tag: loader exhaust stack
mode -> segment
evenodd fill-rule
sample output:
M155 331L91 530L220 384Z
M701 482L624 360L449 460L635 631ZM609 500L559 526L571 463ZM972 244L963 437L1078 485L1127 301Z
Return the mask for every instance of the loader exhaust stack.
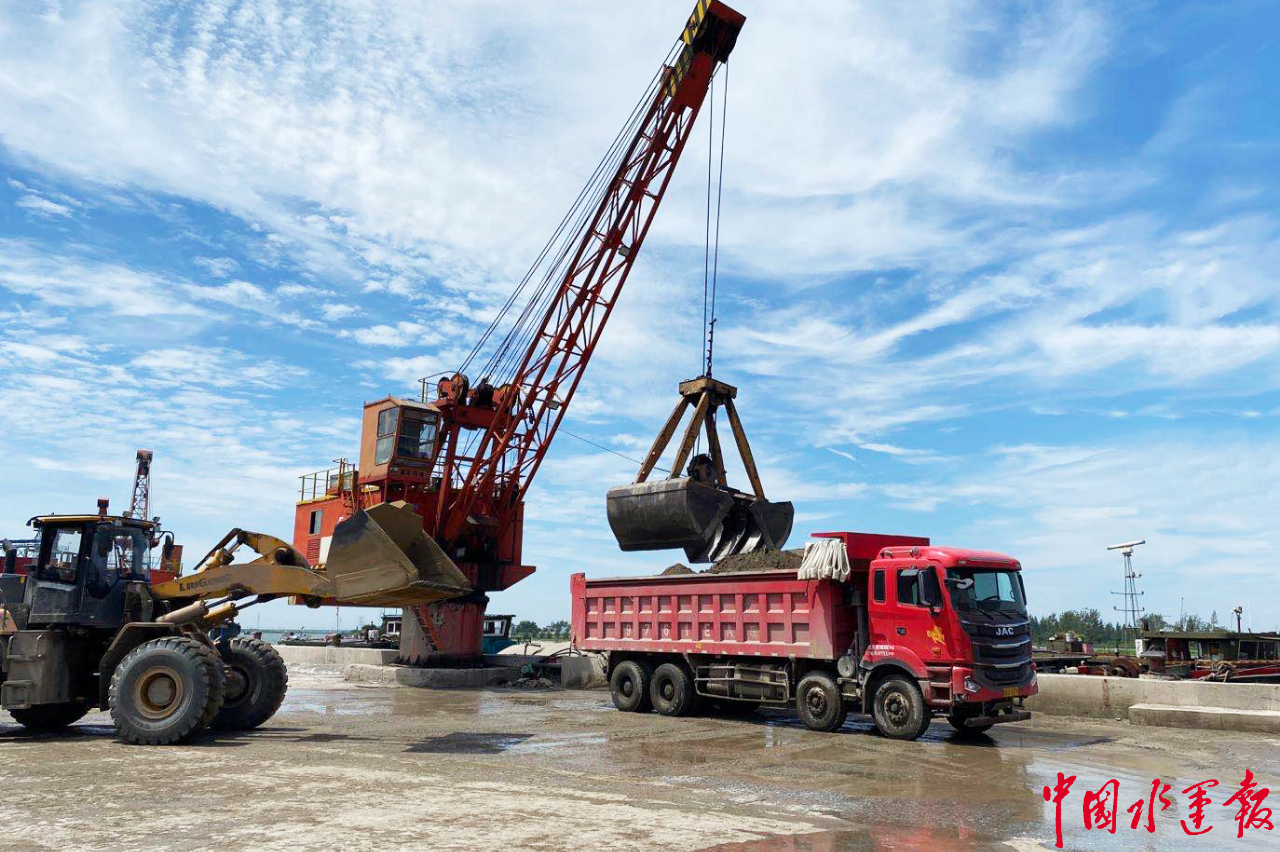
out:
M655 441L633 484L610 489L607 496L607 518L622 551L683 548L690 562L713 562L734 554L781 549L790 533L795 510L790 502L771 502L766 499L745 433L733 403L737 388L705 376L680 384L681 399ZM723 456L715 423L716 410L723 406L754 493L742 492L727 486ZM676 454L670 475L666 480L646 481L678 427L686 407L693 407L694 414ZM682 471L700 432L705 428L709 452L693 456L686 471Z

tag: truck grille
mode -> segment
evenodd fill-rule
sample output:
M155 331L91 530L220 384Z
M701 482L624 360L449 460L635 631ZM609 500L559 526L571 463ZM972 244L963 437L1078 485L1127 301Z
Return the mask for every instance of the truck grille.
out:
M1023 680L1029 673L1032 657L1032 645L1028 620L1008 622L986 623L961 619L961 624L970 638L973 651L975 667L981 670L986 678L995 683L1014 683Z

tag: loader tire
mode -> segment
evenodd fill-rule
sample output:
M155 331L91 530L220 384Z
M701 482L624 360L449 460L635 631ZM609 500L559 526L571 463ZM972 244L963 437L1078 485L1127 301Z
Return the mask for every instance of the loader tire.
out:
M211 725L216 730L249 730L259 727L274 715L280 706L287 690L288 676L283 659L271 645L261 640L250 638L234 638L218 645L218 651L226 668L226 686L222 705Z
M885 737L904 740L916 740L929 728L931 717L919 685L913 680L901 675L892 675L881 682L876 691L873 703L873 716L878 730Z
M796 690L796 704L797 712L803 724L812 731L833 732L843 727L848 714L839 686L830 676L822 672L813 672L802 678Z
M627 660L615 666L610 676L611 697L616 708L624 712L648 713L652 708L650 695L651 669L645 662Z
M689 674L682 666L672 663L664 663L657 668L652 677L650 687L650 696L653 707L660 714L668 716L690 716L696 711L699 704L692 679Z
M213 720L222 704L224 685L222 662L213 649L195 639L181 636L168 636L145 642L125 656L113 672L109 692L109 707L117 732L122 739L135 744L165 745L183 741L200 732Z
M37 705L24 709L10 709L10 714L16 721L28 730L42 732L60 730L76 722L90 711L91 706L84 702L65 702L63 703Z

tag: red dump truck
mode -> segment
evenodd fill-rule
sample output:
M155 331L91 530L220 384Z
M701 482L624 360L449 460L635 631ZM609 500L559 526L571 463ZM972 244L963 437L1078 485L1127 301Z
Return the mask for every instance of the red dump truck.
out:
M945 716L958 731L977 734L998 723L1028 719L1023 699L1038 692L1019 561L1003 554L930 545L928 538L833 531L814 538L842 540L849 567L847 579L800 579L796 570L595 579L572 575L572 635L578 649L605 652L613 700L619 710L680 716L695 713L705 701L727 710L751 705L794 706L806 727L825 732L841 728L850 710L871 715L882 735L913 740L925 732L933 716Z

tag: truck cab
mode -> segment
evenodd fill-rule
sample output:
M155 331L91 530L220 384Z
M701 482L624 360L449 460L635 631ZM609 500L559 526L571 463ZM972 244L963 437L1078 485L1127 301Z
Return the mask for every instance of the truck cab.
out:
M1036 678L1032 663L1032 645L1020 564L1014 558L998 553L937 546L885 547L870 565L870 594L867 607L869 641L859 665L871 677L881 668L907 669L919 682L929 707L971 727L984 728L1017 713L1024 698L1036 692Z

